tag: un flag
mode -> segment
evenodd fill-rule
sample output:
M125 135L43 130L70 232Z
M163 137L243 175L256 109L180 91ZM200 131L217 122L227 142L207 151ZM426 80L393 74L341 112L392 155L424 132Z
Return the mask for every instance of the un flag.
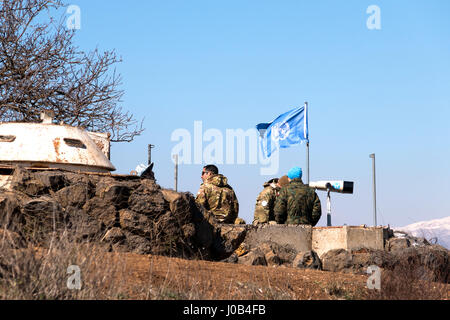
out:
M307 105L296 108L281 115L272 122L270 123L262 123L257 125L256 127L260 134L261 138L261 148L264 154L267 158L270 157L273 152L279 148L287 148L300 144L304 141L309 142L308 129L308 124Z

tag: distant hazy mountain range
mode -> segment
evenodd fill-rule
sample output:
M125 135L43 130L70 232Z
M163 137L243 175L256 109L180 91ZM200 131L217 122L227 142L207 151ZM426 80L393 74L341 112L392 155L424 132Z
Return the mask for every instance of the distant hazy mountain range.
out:
M450 249L450 216L440 219L427 221L415 223L404 227L392 228L396 231L403 231L413 236L426 238L428 240L432 240L434 243L434 239L436 239L437 243L449 249Z

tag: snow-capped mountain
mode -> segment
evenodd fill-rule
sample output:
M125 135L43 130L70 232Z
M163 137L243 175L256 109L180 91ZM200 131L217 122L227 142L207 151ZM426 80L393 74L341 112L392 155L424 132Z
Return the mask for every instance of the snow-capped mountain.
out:
M436 239L437 243L449 249L450 249L450 216L440 219L427 221L415 223L404 227L392 228L396 231L403 231L413 236L426 238L428 240L432 240Z

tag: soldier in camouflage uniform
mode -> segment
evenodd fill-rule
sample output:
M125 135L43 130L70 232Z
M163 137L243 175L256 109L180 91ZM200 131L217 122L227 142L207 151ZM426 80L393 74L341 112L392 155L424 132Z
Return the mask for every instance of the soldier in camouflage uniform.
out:
M211 211L220 223L234 224L238 217L239 205L237 198L232 188L228 184L227 178L218 173L218 168L212 164L203 168L202 175L203 184L200 187L196 200L197 203L204 206L206 210Z
M310 188L302 182L302 170L298 166L289 171L288 176L290 180L290 184L281 190L275 204L274 212L275 218L278 224L302 224L315 226L319 222L321 215L321 204L318 196L314 189Z
M275 223L274 211L275 201L278 195L281 188L289 183L287 175L280 179L276 178L269 181L264 184L264 188L262 192L258 195L256 202L254 214L254 218L253 225L269 223Z

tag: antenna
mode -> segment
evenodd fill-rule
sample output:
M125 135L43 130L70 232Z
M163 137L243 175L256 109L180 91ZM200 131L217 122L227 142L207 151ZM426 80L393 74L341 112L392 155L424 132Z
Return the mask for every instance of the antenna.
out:
M377 224L377 220L376 203L376 172L375 159L376 161L375 153L374 153L369 156L372 160L373 158L373 166L372 164L373 170L373 203L374 225L376 228Z

